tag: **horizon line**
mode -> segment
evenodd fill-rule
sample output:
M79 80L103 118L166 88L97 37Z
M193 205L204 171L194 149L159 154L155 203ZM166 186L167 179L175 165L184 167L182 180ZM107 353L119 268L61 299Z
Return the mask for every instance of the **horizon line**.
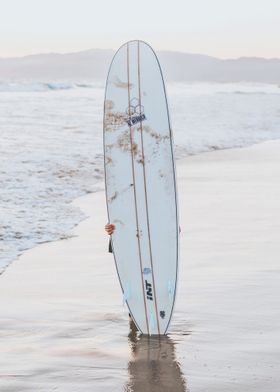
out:
M0 60L11 60L22 59L30 57L39 56L55 55L59 55L64 56L62 55L76 54L93 51L110 51L114 53L118 50L117 49L109 48L90 48L88 49L81 50L66 52L54 52L50 51L46 52L39 52L16 56L10 56L4 57L0 56ZM252 59L275 60L280 60L280 57L276 57L254 56L245 56L222 58L224 57L218 57L202 53L194 52L186 52L177 50L167 49L154 49L158 53L163 52L167 52L185 55L191 55L202 56L220 60L222 61L233 60L248 59Z

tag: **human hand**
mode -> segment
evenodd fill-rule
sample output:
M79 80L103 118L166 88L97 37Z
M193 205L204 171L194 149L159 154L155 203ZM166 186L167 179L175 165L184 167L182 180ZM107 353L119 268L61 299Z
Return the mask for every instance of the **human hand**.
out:
M115 225L113 224L109 224L109 223L105 225L105 231L106 231L108 235L112 235L115 229Z

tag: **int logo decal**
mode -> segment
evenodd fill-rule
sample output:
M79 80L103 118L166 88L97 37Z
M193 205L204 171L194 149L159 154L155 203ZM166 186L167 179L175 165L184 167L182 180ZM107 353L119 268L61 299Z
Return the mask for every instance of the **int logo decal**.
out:
M152 287L151 283L150 283L146 280L145 281L146 296L148 298L146 299L153 300L153 296Z
M128 117L126 121L127 123L130 127L142 121L146 120L146 117L144 113L144 109L143 105L140 105L140 102L138 98L133 98L130 100L130 104L126 111Z

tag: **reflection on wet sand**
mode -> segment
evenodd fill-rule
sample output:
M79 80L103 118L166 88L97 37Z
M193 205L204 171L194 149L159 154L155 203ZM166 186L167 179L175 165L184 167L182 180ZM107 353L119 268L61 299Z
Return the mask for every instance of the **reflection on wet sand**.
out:
M129 392L168 392L173 391L180 392L187 391L186 382L180 368L180 364L176 361L175 352L175 345L171 338L167 336L155 337L151 337L142 335L138 337L136 328L132 322L129 337L129 341L131 348L131 359L128 365L129 381L125 384L124 391Z

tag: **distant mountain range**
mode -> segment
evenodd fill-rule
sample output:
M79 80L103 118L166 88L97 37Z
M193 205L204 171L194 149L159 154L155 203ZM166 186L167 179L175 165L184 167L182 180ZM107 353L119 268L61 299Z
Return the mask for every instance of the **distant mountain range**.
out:
M183 81L192 82L196 81L207 82L254 82L275 83L280 84L280 59L271 59L244 57L237 59L230 59L224 60L204 55L183 53L168 51L158 51L157 53L162 66L165 77L167 81ZM73 80L75 79L86 80L96 79L105 80L110 62L114 53L114 50L93 49L80 52L63 54L41 54L15 58L0 58L0 82L6 81L19 80L45 81L54 80Z

